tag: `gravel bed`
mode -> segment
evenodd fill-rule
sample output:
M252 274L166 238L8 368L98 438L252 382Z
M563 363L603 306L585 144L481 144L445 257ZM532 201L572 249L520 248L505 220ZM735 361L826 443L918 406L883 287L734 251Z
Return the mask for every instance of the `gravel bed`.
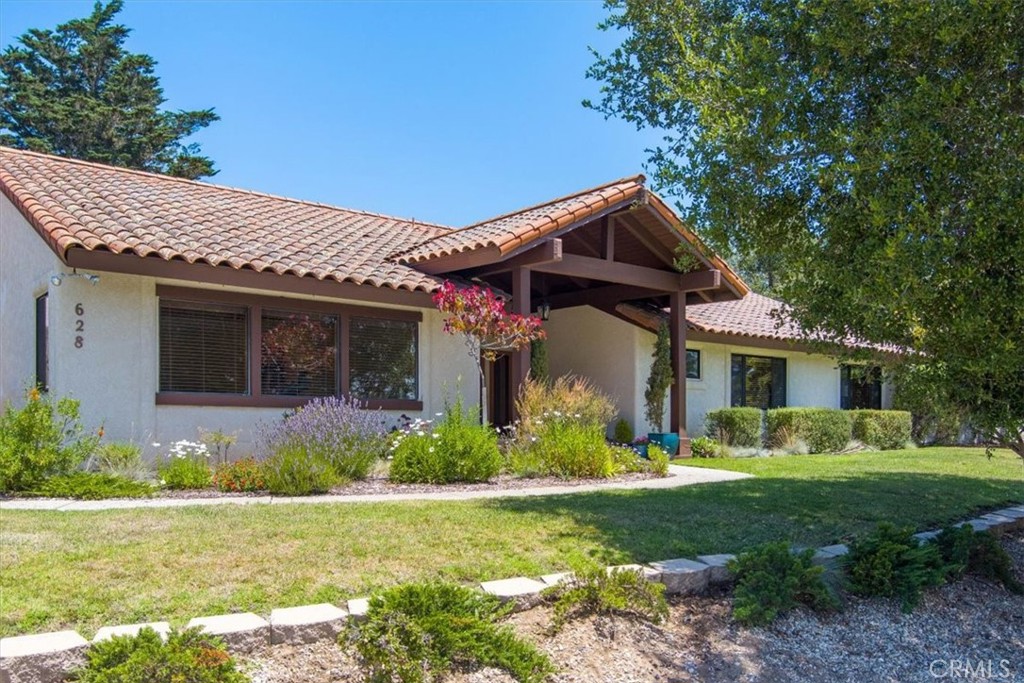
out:
M609 478L562 479L555 477L522 478L509 475L500 475L488 482L474 483L433 485L427 484L400 484L392 482L384 476L371 476L364 480L351 482L331 488L330 495L404 494L488 491L509 491L538 488L575 487L597 484L612 484L662 478L662 475L646 472L625 474ZM221 492L215 489L157 490L148 499L196 499L266 497L268 492ZM0 501L30 499L40 499L40 497L20 494L0 495ZM121 498L110 498L105 500L134 500Z
M768 628L743 629L730 620L731 599L726 593L673 601L669 620L660 627L621 618L593 617L571 622L555 637L545 632L550 620L549 608L539 607L513 615L509 620L515 630L549 653L559 669L553 683L616 683L677 682L737 683L930 682L949 680L1024 682L1024 598L974 576L927 592L922 604L911 615L902 614L894 601L850 598L843 612L820 616L805 610L796 610ZM355 656L330 642L300 647L280 647L245 663L255 683L336 683L363 680ZM512 679L499 670L485 669L453 673L450 683L512 683ZM1014 559L1018 576L1024 581L1024 532L1003 537L1004 545ZM977 673L984 666L985 676L963 674L967 663Z

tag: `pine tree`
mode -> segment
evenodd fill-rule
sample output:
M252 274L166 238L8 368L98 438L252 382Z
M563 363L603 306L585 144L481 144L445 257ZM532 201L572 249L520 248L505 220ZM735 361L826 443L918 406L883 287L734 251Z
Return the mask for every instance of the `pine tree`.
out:
M97 2L91 15L59 25L55 30L31 29L0 54L0 143L13 147L194 179L216 174L212 160L201 155L198 144L186 144L181 141L220 118L212 109L174 112L160 109L165 99L154 70L156 63L149 55L129 53L122 47L131 30L113 21L123 5L122 0L112 0L107 5Z

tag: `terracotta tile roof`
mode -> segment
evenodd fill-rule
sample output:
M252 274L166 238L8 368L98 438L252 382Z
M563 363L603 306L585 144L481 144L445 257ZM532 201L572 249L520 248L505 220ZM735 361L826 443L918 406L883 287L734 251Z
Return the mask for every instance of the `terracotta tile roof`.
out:
M412 248L395 254L398 263L412 264L463 252L492 247L502 256L531 241L558 231L605 208L631 200L643 191L645 179L641 174L609 183L524 209L499 216L464 228L431 238Z
M687 329L714 334L731 335L755 340L768 340L792 342L796 344L807 341L799 326L789 320L781 323L777 314L787 306L784 302L751 291L741 299L709 303L689 304L686 308ZM655 331L662 321L669 320L667 311L625 303L616 307L616 313L640 326ZM843 345L848 347L870 349L890 353L900 353L898 346L874 344L856 339L849 339ZM743 343L741 338L736 343Z
M449 232L450 228L215 185L0 147L0 189L34 226L61 258L71 249L94 250L225 267L415 291L433 291L442 280L388 259L388 255Z
M687 322L694 329L711 333L734 334L764 339L787 340L797 340L802 338L800 328L791 322L784 322L780 327L777 315L785 306L784 302L751 292L740 300L688 305L686 309Z

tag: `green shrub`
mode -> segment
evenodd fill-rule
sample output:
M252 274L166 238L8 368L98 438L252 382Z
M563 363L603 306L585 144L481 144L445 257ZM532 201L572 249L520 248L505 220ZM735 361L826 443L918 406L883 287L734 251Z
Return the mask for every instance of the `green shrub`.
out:
M157 464L157 472L160 483L164 488L179 490L202 489L210 487L212 480L212 472L208 462L209 451L204 444L182 440L172 444L168 456Z
M527 642L517 637L510 627L496 624L510 609L495 598L464 587L443 583L404 584L371 597L365 621L358 630L354 645L369 670L369 681L417 683L438 680L456 665L484 666L502 669L518 681L536 683L547 680L554 669L548 657Z
M669 470L670 456L661 448L655 444L649 444L647 458L648 466L648 471L659 476L668 476Z
M717 439L720 443L731 446L754 448L762 446L762 411L756 408L742 407L720 409L708 412L705 422L705 430L713 438Z
M21 409L7 403L0 418L0 492L29 490L48 477L73 472L87 459L97 446L100 437L96 434L85 434L80 422L80 401L65 397L55 401L49 396L32 387L26 394L26 403Z
M692 456L700 458L711 458L718 457L720 453L720 448L718 443L712 438L706 436L702 436L691 440L690 444Z
M946 568L938 548L934 543L921 544L909 528L900 529L889 523L881 523L871 534L852 543L844 562L850 588L856 594L868 596L894 597L899 599L904 612L911 612L919 602L924 588L943 584Z
M113 498L137 498L151 495L154 489L152 485L122 476L90 472L78 472L70 474L53 476L43 481L30 492L34 495L59 498L70 498L86 500L95 500Z
M549 379L549 368L548 355L546 341L543 339L535 339L530 344L530 370L529 377L537 381L546 383Z
M394 452L389 474L391 480L402 483L422 483L437 484L486 481L499 474L502 464L502 457L498 447L498 436L495 430L479 423L477 411L464 411L459 397L455 403L447 406L442 421L434 427L423 421L415 422L394 438Z
M651 365L645 389L645 415L648 422L654 432L661 432L663 426L665 397L674 380L671 355L671 343L669 325L662 321L657 330Z
M265 490L267 486L263 466L253 458L245 458L226 464L219 465L215 470L213 476L213 485L222 492L251 492Z
M260 464L266 488L271 494L289 496L300 496L326 493L343 481L331 464L325 460L315 457L310 457L306 449L299 444L285 443L277 448L276 452L269 458Z
M612 451L605 439L603 427L585 423L563 415L549 415L538 419L533 428L535 435L529 447L539 462L542 473L567 479L576 478L603 478L615 475L615 465Z
M912 416L910 412L891 410L854 410L852 414L852 434L853 438L879 450L892 450L904 448L912 439Z
M634 438L634 432L629 422L624 419L620 419L615 423L613 439L616 443L625 444L631 444Z
M110 442L98 446L92 457L92 463L99 472L107 474L141 480L148 478L150 474L149 469L143 461L141 446L131 442Z
M119 636L93 644L86 653L86 665L75 674L74 680L85 683L248 683L248 677L238 671L234 661L218 638L201 633L200 629L172 630L165 643L152 628L144 628L135 636Z
M552 630L557 632L571 619L594 614L613 614L639 618L660 624L668 615L668 606L664 596L665 586L660 583L648 581L640 571L616 569L610 571L600 567L578 571L569 579L545 591L545 598L553 603Z
M819 611L839 608L839 601L823 580L824 568L813 564L813 549L794 554L786 543L767 543L743 553L728 563L729 570L736 576L733 615L737 622L753 626L769 624L782 614L801 604Z
M944 563L947 579L958 579L968 572L979 575L988 580L1000 583L1011 592L1024 595L1024 585L1014 576L1013 561L994 535L987 531L977 532L969 524L957 527L947 527L932 541L937 547Z
M766 427L769 443L777 443L798 439L804 442L812 453L838 452L844 448L851 438L851 418L849 412L836 409L818 408L781 408L766 411Z

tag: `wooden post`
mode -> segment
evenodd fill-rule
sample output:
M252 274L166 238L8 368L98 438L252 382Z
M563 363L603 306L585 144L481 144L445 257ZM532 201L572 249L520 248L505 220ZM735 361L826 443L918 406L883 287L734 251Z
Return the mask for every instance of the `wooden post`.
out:
M512 421L518 419L515 402L522 384L527 378L530 367L530 345L526 345L521 349L511 352L509 362L509 414ZM512 293L511 312L523 315L531 315L530 269L523 267L512 270Z
M690 444L686 429L686 320L685 316L686 292L678 291L670 294L670 330L671 354L674 380L670 393L670 429L680 436L679 457L691 457Z

